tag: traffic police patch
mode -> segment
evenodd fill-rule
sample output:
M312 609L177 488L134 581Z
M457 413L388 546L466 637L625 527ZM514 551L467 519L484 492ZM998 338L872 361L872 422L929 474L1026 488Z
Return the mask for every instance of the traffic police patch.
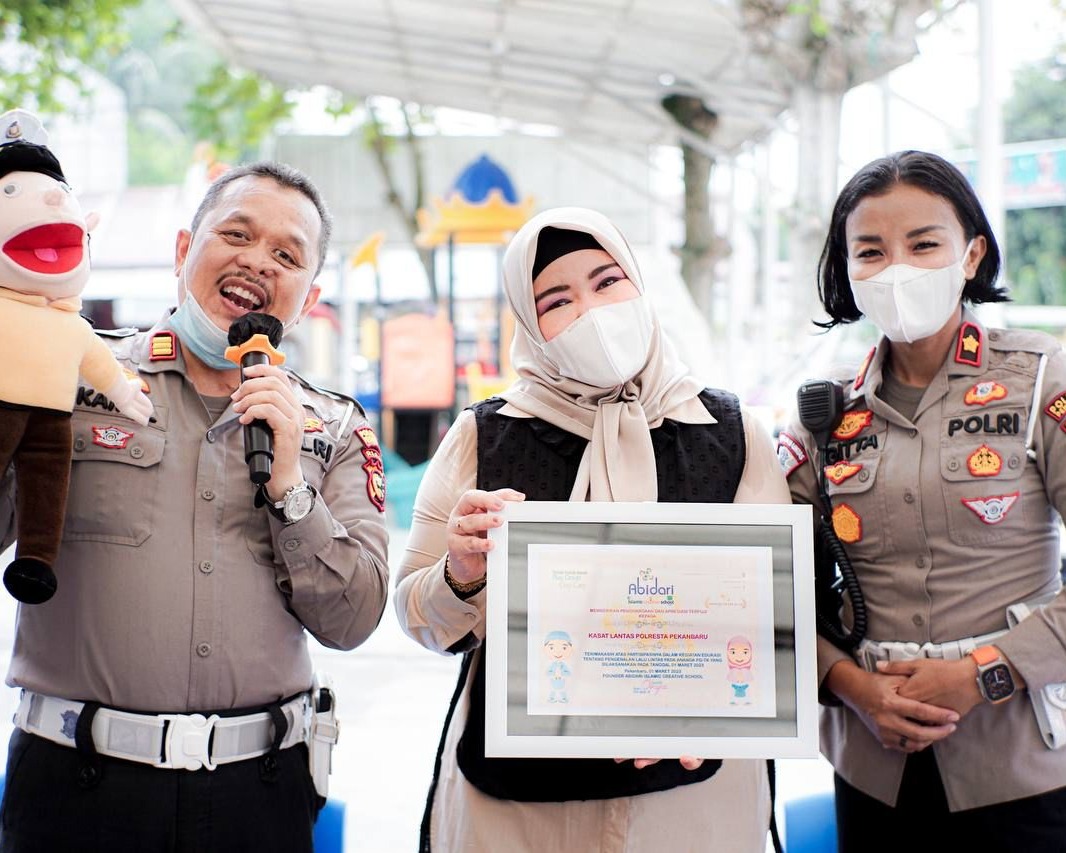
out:
M777 452L778 460L786 478L804 463L807 459L806 453L801 443L785 432L781 432L778 437Z
M863 466L861 463L851 463L842 461L824 468L826 477L835 485L839 485L854 476L862 470Z
M841 541L849 544L859 542L862 538L862 526L861 517L847 504L840 504L833 510L832 517L833 530Z
M858 435L872 422L873 414L870 410L856 410L845 413L839 425L832 433L832 437L838 440L849 440Z
M967 391L964 396L964 403L969 406L979 405L983 406L992 401L1003 399L1007 397L1007 389L999 383L989 381L976 384Z
M108 427L94 426L92 428L94 434L93 441L94 444L110 449L123 449L127 446L129 439L133 437L134 433L125 431L113 425Z
M962 325L958 337L954 362L975 367L980 365L982 344L980 328L974 324L967 322Z
M867 371L876 351L876 347L872 347L861 364L853 383L853 390L857 391L861 388L865 380Z
M1066 391L1063 391L1054 399L1049 404L1043 411L1057 422L1061 422L1066 415Z
M986 525L993 525L1001 522L1018 499L1020 493L1016 491L1010 494L968 499L961 499L962 503L979 517Z
M150 344L150 353L149 360L152 362L160 361L175 360L177 351L174 332L167 330L163 330L155 333L152 338Z
M986 444L982 444L979 448L972 453L967 460L967 466L971 475L975 477L985 477L998 475L1002 468L1002 457Z
M385 511L386 490L382 455L380 447L372 428L368 426L357 427L355 433L359 438L363 446L362 451L365 461L362 467L367 477L367 494L372 504L381 512Z

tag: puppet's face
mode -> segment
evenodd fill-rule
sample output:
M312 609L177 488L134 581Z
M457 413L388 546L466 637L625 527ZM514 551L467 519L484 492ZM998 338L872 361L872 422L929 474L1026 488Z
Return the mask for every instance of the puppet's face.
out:
M95 215L84 216L78 202L67 185L41 173L15 171L0 177L0 287L54 299L73 296L81 292L89 277L88 232L96 222Z

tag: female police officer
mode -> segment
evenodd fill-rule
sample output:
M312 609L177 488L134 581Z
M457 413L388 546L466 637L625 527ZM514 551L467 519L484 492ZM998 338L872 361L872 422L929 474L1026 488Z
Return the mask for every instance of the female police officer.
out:
M836 202L819 268L821 300L834 325L868 317L884 336L844 385L845 414L822 450L799 424L782 434L778 451L795 501L817 504L820 475L831 500L831 524L846 549L865 598L868 634L854 658L820 638L819 671L823 693L822 748L836 769L838 831L841 852L887 850L1062 850L1066 831L1066 757L1049 731L1046 745L1035 709L1047 714L1044 686L1066 680L1066 601L1059 597L1008 631L1007 606L1053 597L1059 588L1058 515L1066 505L1066 359L1057 342L1041 333L985 328L962 303L1003 301L1007 296L996 285L999 251L975 194L960 171L933 154L907 151L871 162L847 183Z

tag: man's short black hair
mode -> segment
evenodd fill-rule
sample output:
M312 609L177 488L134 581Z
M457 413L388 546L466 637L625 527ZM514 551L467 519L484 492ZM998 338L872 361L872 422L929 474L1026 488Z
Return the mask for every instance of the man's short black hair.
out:
M832 214L828 233L818 265L818 283L820 300L832 320L817 324L827 329L839 324L854 322L862 317L852 295L848 271L848 255L846 239L846 219L865 197L885 194L898 184L912 186L943 198L951 204L968 241L979 235L986 239L986 252L973 278L966 282L961 297L973 304L1009 301L1007 289L995 286L1000 268L1000 253L990 225L975 192L967 179L957 167L935 154L908 149L872 161L849 180L838 196Z
M282 187L296 190L312 201L320 217L321 227L318 248L318 261L315 276L321 271L329 245L332 227L332 219L321 195L309 178L298 170L285 164L271 161L261 161L237 167L224 173L210 185L194 215L190 229L191 233L195 234L205 215L216 206L226 187L236 181L246 177L259 177L271 179Z

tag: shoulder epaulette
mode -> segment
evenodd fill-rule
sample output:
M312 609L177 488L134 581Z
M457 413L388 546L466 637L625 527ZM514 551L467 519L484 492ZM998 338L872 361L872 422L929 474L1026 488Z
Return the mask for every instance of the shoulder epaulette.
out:
M286 367L285 370L305 388L319 394L338 402L352 404L362 417L366 418L366 413L361 404L356 398L331 389L324 388L313 383L295 371Z
M137 334L140 331L135 327L124 327L116 329L98 329L94 328L94 332L99 336L118 339L130 337Z
M1038 331L1025 329L993 329L988 333L989 345L992 349L1000 351L1020 351L1051 355L1063 348L1059 340L1046 333Z

